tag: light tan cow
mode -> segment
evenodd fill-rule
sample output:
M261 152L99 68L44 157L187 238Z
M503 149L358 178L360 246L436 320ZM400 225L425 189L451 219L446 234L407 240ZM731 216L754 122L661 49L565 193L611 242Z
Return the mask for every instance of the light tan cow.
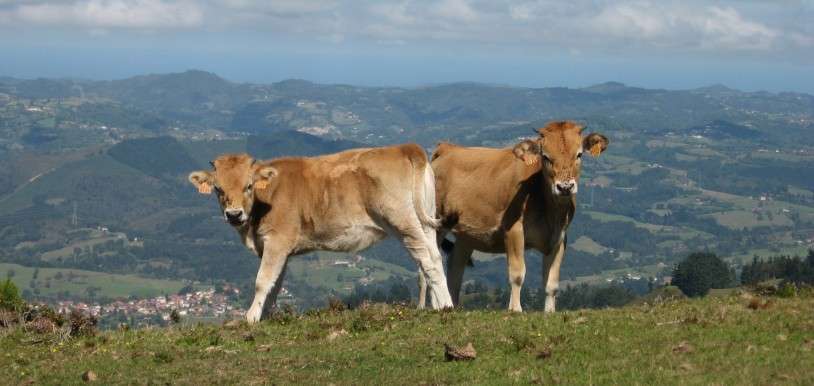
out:
M559 273L566 245L566 232L575 212L575 199L583 152L597 156L607 148L608 140L602 135L593 133L583 137L581 133L584 128L575 123L567 121L550 123L538 130L539 137L532 140L525 140L512 147L501 149L456 146L448 143L441 143L432 156L432 164L436 177L437 214L443 222L440 241L448 230L454 234L455 241L448 265L448 279L453 302L457 305L465 267L470 261L473 250L494 253L506 253L508 262L508 275L511 288L509 310L521 311L520 294L525 275L524 249L533 248L544 254L543 277L546 292L545 311L553 313L559 282Z
M246 154L224 155L213 161L214 171L195 171L188 178L202 193L216 192L226 220L238 231L246 246L262 258L257 276L255 296L247 315L248 322L259 321L269 294L273 305L281 285L288 257L318 250L354 252L364 249L388 235L396 236L404 245L429 283L433 308L451 307L452 303L443 270L443 262L436 243L435 194L433 173L423 149L413 144L388 147L355 149L324 156L305 158L281 158L259 163Z

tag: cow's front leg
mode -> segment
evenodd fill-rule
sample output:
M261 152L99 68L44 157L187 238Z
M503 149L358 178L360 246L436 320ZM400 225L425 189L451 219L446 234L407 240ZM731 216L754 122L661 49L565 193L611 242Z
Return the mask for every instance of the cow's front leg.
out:
M418 285L419 289L417 309L425 309L426 305L427 287L427 281L423 271L419 267L418 272Z
M555 312L556 306L556 298L559 286L560 267L564 257L565 247L565 242L563 239L552 253L544 257L543 274L542 282L545 287L546 295L544 311L548 313L551 312Z
M267 318L276 308L277 299L280 292L282 288L284 279L287 271L287 263L286 263L281 273L278 277L266 299L264 307L262 312L261 319Z
M256 279L255 291L255 295L251 305L245 317L249 323L257 323L261 318L265 304L269 294L274 287L278 290L282 285L282 273L285 267L290 249L273 248L269 246L275 245L274 241L266 240L263 256L261 262Z
M524 257L524 247L525 241L522 224L518 221L504 234L504 240L506 251L508 267L508 277L511 287L511 291L508 309L510 311L522 312L522 308L520 298L521 291L526 271Z

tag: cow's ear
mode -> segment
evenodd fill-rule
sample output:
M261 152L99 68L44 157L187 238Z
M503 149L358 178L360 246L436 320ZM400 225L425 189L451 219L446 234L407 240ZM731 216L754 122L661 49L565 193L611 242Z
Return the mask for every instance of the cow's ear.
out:
M191 173L188 177L189 182L193 184L197 189L199 193L204 194L211 194L212 190L213 182L213 177L211 173L207 171L196 171Z
M513 147L513 152L516 157L523 161L526 165L530 166L538 162L539 162L540 149L540 145L538 141L532 140L524 140Z
M591 155L595 157L605 151L610 141L603 135L596 133L592 133L583 138L583 151L588 151Z
M255 178L254 185L255 189L263 189L267 188L269 184L269 180L275 178L278 174L278 170L271 166L260 166L257 170L255 174Z

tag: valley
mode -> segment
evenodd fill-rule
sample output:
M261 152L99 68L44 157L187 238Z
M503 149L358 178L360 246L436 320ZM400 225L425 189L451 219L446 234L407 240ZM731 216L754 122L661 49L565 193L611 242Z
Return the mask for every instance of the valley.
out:
M258 158L323 154L351 148L415 141L431 151L437 141L492 147L512 145L550 119L575 119L611 138L607 153L584 161L577 214L567 236L570 242L562 273L564 283L601 282L634 274L656 280L668 275L673 264L692 251L716 251L737 268L755 255L805 255L814 245L814 116L814 96L797 93L742 92L722 87L687 90L647 90L612 82L580 89L556 88L531 89L463 83L414 88L382 88L316 84L297 80L268 84L235 84L210 73L192 71L101 82L48 79L29 80L4 78L0 82L0 182L0 263L15 264L16 270L80 270L115 277L121 286L51 282L51 288L28 294L31 299L52 300L60 293L76 300L88 300L87 288L100 287L98 294L112 298L156 294L129 284L133 278L172 294L183 281L209 287L226 283L241 288L252 287L258 259L246 250L220 216L214 198L199 196L185 180L189 171L208 168L208 161L223 152L247 152ZM298 308L321 307L329 296L345 296L358 287L406 282L414 292L415 266L396 242L386 242L357 255L315 254L292 259L287 285ZM505 285L505 261L499 256L475 254L475 266L464 279L494 287ZM527 285L539 287L541 256L527 253Z

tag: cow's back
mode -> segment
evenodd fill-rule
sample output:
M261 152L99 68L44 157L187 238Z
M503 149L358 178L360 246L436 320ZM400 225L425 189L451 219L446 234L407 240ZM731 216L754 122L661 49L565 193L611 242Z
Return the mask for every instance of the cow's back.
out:
M408 189L412 188L414 168L422 168L429 163L426 154L422 148L414 144L399 145L383 147L354 149L334 154L310 158L310 174L314 183L324 190L329 190L347 197L353 195L359 198L365 206L376 202L384 192Z
M428 165L428 160L422 148L413 144L402 145L376 148L359 148L322 156L302 158L283 158L270 161L269 164L279 169L279 176L270 195L262 198L273 208L284 208L286 212L271 216L287 224L298 223L299 232L317 243L304 249L341 250L350 244L358 243L362 247L376 239L348 239L346 235L363 234L358 229L368 229L368 233L383 237L383 233L375 229L381 225L375 219L384 207L400 200L409 203L413 196L414 168ZM318 242L335 238L335 244L322 245Z
M481 239L481 243L498 242L494 239L506 218L507 213L516 203L531 178L539 171L539 163L529 167L514 155L511 148L498 149L479 147L463 147L442 142L437 148L432 157L432 167L435 172L438 214L447 227L451 227L455 233L466 233ZM493 248L482 244L478 249L487 250Z

